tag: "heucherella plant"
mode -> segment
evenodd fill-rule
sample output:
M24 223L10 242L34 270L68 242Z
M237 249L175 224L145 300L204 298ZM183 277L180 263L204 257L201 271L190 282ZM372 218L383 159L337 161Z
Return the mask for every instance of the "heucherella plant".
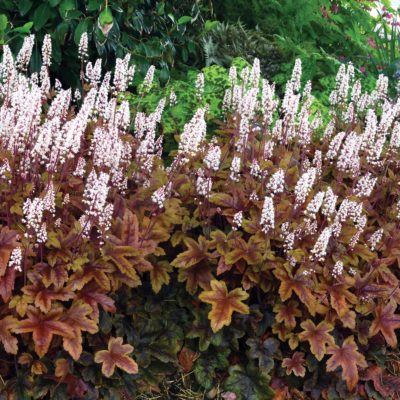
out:
M129 107L118 94L128 89L135 70L128 56L117 60L114 74L102 72L101 62L86 62L87 40L83 35L79 49L84 93L75 94L69 89L51 87L47 70L52 58L50 38L44 40L42 71L27 75L33 37L27 37L16 59L5 45L0 70L0 201L2 206L0 236L0 337L6 362L1 374L9 396L18 396L18 387L36 398L54 396L59 387L65 387L65 398L123 398L144 387L156 388L162 363L170 362L188 372L193 369L199 384L210 390L217 379L228 395L240 399L271 399L270 383L280 398L293 398L299 390L313 398L363 398L374 391L385 397L396 395L389 348L396 349L400 317L396 312L400 299L398 260L400 252L399 104L387 96L387 79L381 76L373 93L364 93L351 64L340 68L331 98L331 121L323 127L319 113L313 113L311 83L301 81L301 64L298 59L281 101L275 94L275 85L261 78L258 59L251 68L229 70L229 85L224 98L225 114L211 138L206 119L208 106L200 103L181 133L179 145L168 167L162 162L163 136L158 126L165 109L180 99L164 98L149 115ZM173 299L177 312L157 330L155 321L137 322L171 291L178 294ZM151 67L137 94L144 97L151 90L155 70ZM205 76L199 75L195 86L201 99ZM153 289L153 297L138 295L141 286ZM30 375L29 382L18 384L21 374ZM161 351L154 374L151 360ZM136 326L142 326L145 338L142 343ZM209 347L222 348L217 357ZM151 343L149 336L155 335L160 342Z

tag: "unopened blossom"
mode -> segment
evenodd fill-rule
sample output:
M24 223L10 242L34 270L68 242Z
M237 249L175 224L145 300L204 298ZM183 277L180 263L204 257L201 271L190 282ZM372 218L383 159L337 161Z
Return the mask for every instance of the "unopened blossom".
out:
M26 71L32 55L32 52L34 44L34 35L29 35L24 38L23 44L17 56L16 63L17 68L21 70L22 71Z
M44 209L48 211L52 214L54 215L55 213L55 191L54 186L52 181L49 181L51 182L47 185L46 192L46 193L43 199L43 205Z
M299 91L301 83L302 68L302 64L300 59L296 59L295 62L295 64L292 73L291 81L292 87L294 91Z
M275 212L274 208L273 199L272 197L266 196L264 200L260 221L261 229L264 233L268 233L270 230L275 228Z
M177 97L174 91L171 91L169 98L169 101L170 105L176 105L177 103Z
M22 272L22 251L21 247L17 247L13 249L11 253L8 265L9 268L14 267L15 270L21 272Z
M81 36L78 49L78 55L82 62L86 60L88 57L88 36L87 32L84 32Z
M43 65L47 67L51 66L52 48L51 38L49 34L46 34L44 37L43 41L42 50L42 57Z
M316 169L316 173L318 177L321 177L322 173L322 153L320 150L316 150L314 156L314 158L312 164Z
M143 83L143 87L145 91L148 91L151 87L153 82L155 70L155 66L153 65L151 65L148 70L144 79Z
M208 168L214 171L218 171L220 167L221 157L221 150L219 146L217 145L211 145L208 150L204 158L204 162L207 167Z
M374 188L377 181L377 177L375 177L370 173L368 172L367 174L358 179L356 187L354 191L355 196L360 197L369 197L371 194Z
M318 261L322 261L325 259L327 252L329 241L332 235L332 230L331 226L327 226L329 227L324 228L317 240L312 250L311 251L312 256L311 257L312 259L316 259Z
M284 191L285 177L284 172L282 169L278 169L271 177L269 181L266 186L266 189L270 191L272 195L275 195L283 192Z
M243 219L243 211L238 211L238 212L234 214L233 219L233 224L232 229L235 230L236 230L241 227Z
M204 92L204 75L203 73L199 73L197 76L197 78L195 84L196 91L196 95L200 100L203 96Z
M376 248L378 243L382 240L383 234L384 232L382 228L380 228L372 234L368 241L369 244L372 251L374 251Z

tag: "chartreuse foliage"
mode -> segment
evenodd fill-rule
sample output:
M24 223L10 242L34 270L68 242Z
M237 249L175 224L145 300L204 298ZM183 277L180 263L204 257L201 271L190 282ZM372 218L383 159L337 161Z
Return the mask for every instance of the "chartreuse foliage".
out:
M399 254L400 144L399 105L387 97L387 80L381 76L373 93L364 93L351 65L340 67L334 92L330 95L332 121L325 127L314 105L310 85L301 83L301 64L297 62L282 101L275 94L273 84L261 79L257 60L252 67L241 64L227 72L217 66L204 71L205 84L193 75L193 104L186 123L176 132L179 143L167 168L162 159L163 119L176 105L169 93L158 102L159 89L149 73L144 83L137 84L129 104L123 97L132 74L128 58L118 61L115 76L101 75L91 63L87 65L82 99L68 90L50 88L46 63L40 77L25 75L21 56L17 63L6 45L1 65L0 142L0 325L2 397L13 399L124 399L159 393L166 398L179 398L179 389L172 383L180 375L199 396L222 399L349 399L388 398L399 395L397 335L400 324ZM225 93L222 100L215 101L207 80ZM142 104L158 104L143 113ZM48 66L48 46L43 52Z

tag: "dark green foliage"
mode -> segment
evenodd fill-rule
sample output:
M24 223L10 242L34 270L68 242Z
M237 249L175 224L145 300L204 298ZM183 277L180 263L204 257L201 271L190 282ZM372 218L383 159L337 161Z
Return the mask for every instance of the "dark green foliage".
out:
M172 66L183 68L185 64L195 64L198 58L199 42L196 38L202 30L205 18L208 13L207 8L200 3L194 3L190 1L126 0L107 1L97 0L19 0L18 2L4 1L0 2L0 43L9 43L14 51L19 50L24 35L30 32L36 34L37 45L31 63L32 71L40 70L40 47L45 33L51 34L53 45L53 59L52 72L67 85L76 85L79 77L76 72L79 68L76 56L79 41L83 32L88 32L89 41L90 59L101 57L106 67L114 65L115 58L130 52L138 67L143 73L152 63L160 69L160 79L163 83L169 78Z
M247 29L244 24L240 22L234 23L220 23L204 35L203 42L203 49L206 65L216 64L221 66L228 67L232 64L232 60L237 57L242 57L252 63L255 58L259 58L263 75L267 78L270 79L280 71L280 63L282 60L282 55L280 49L268 39L259 28L255 29Z

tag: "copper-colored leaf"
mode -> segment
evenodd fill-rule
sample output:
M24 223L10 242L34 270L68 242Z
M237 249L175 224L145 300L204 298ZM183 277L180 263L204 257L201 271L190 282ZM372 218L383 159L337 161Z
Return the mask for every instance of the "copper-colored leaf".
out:
M60 321L62 310L51 310L48 314L43 314L34 307L30 306L27 311L27 318L18 322L16 328L12 329L16 333L28 333L32 332L35 346L35 350L39 357L43 357L47 352L52 341L53 335L60 335L58 336L73 338L74 334L73 329L68 325Z
M302 314L298 306L298 302L293 300L292 300L287 303L276 304L273 309L276 314L275 318L278 322L282 323L291 330L296 326L296 322L295 317L300 317Z
M211 322L211 327L214 332L216 332L224 326L230 325L232 317L234 311L244 314L249 314L249 307L241 301L248 299L249 296L242 288L237 288L229 292L224 281L211 280L211 290L205 291L199 295L201 301L211 304L212 308L208 315Z
M187 347L183 347L178 356L179 362L182 367L184 372L188 373L192 370L194 362L199 356L199 353L193 351Z
M395 314L397 304L392 301L385 305L377 305L375 312L375 318L373 321L369 331L369 337L373 336L381 332L385 339L388 344L393 347L397 347L397 339L396 335L395 330L400 328L400 314Z
M114 373L116 367L121 369L130 374L136 374L138 371L138 365L133 359L128 356L133 351L133 347L128 344L123 344L123 340L120 336L116 338L110 338L108 345L108 350L104 350L96 352L94 361L97 363L102 363L102 373L107 377L111 377Z
M61 379L65 378L70 372L70 370L68 360L67 360L63 358L59 358L61 359L57 359L55 365L55 376Z
M6 352L13 354L17 354L18 348L18 342L15 337L11 335L11 330L16 327L18 322L17 319L10 315L0 320L0 340L2 343Z
M150 272L150 276L151 284L152 288L155 293L158 293L163 285L169 283L170 279L169 273L172 269L172 265L167 261L160 261L153 264L153 268Z
M203 260L210 258L211 255L208 251L209 244L203 236L199 236L198 242L188 237L184 239L184 243L188 249L180 254L173 260L172 265L178 268L186 269L199 263Z
M11 230L7 227L1 227L0 232L0 277L2 277L5 273L12 250L17 247L17 232Z
M5 303L9 300L12 294L13 288L14 290L15 276L15 269L13 268L7 268L6 272L0 279L0 295Z
M316 327L314 322L309 319L300 324L304 331L299 334L299 339L302 341L309 341L311 351L320 362L326 353L326 346L334 343L334 338L328 333L333 330L333 326L325 321L321 321Z
M303 352L295 352L292 356L291 358L284 358L282 362L282 366L286 368L286 371L288 375L292 373L297 376L302 377L304 377L306 370L304 366L305 361Z
M364 356L358 352L357 346L352 335L351 337L346 338L341 347L334 345L328 347L327 353L331 355L326 364L328 372L335 371L338 367L342 367L342 376L346 383L349 390L353 389L357 383L359 378L358 367L365 368L368 366Z
M116 309L114 300L106 294L92 281L81 290L77 296L77 299L82 299L86 303L90 305L93 310L93 319L98 322L99 314L99 304L105 311L115 313Z
M279 293L282 301L285 301L290 298L294 291L302 303L306 305L311 315L315 316L317 308L318 303L308 287L305 278L299 277L293 278L286 270L282 269L276 269L273 273L281 282Z
M76 361L78 360L82 352L82 331L86 331L92 334L96 333L98 331L98 327L95 321L87 317L93 314L92 308L87 304L81 301L75 301L68 311L61 316L60 320L72 328L74 333L73 337L69 338L67 337L63 338L63 347L71 356Z

